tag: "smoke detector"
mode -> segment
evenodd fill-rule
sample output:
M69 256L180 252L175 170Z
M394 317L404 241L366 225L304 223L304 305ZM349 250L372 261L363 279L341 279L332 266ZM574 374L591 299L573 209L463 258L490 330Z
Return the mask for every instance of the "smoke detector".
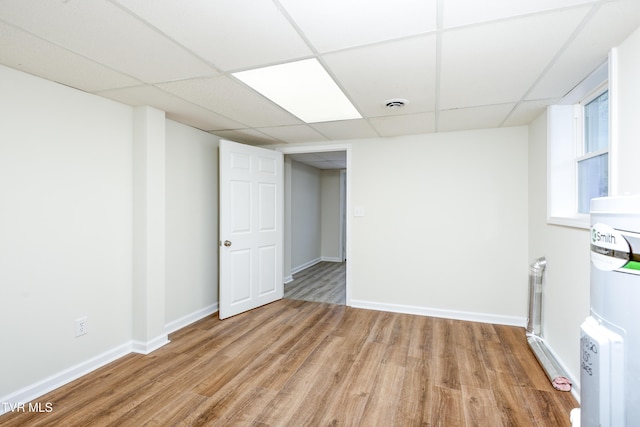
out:
M406 99L402 99L396 98L398 99L392 99L385 101L385 105L387 109L391 109L392 110L401 108L405 106L408 102Z

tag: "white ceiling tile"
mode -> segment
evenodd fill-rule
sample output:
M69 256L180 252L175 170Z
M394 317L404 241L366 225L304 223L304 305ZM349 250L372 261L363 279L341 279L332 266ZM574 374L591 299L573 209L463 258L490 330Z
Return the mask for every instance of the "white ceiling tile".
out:
M596 0L484 0L480 1L476 0L443 0L443 28L448 28L506 18L578 5L595 3Z
M272 138L254 129L244 129L240 130L231 130L215 131L211 133L222 138L235 142L253 145L267 145L282 144L282 141Z
M155 82L179 79L194 75L210 75L216 73L213 68L175 43L116 6L106 1L53 1L25 0L2 0L2 19L12 21L16 26L111 68L146 82Z
M220 76L211 78L192 79L156 85L160 88L210 110L215 111L228 118L244 124L249 127L264 127L301 124L302 122L294 116L266 99L244 85L227 76Z
M519 103L502 124L503 127L518 126L528 125L530 123L546 111L546 106L553 104L555 100L550 100L544 101L532 101Z
M379 117L370 118L370 122L381 136L386 136L409 135L416 134L431 133L435 131L435 113L420 113L416 114L395 116Z
M366 116L380 116L390 114L406 114L433 111L435 107L436 55L436 35L428 35L323 55L323 59L331 72L341 84L346 93L360 112ZM385 106L385 101L393 98L403 98L409 101L404 108L390 111Z
M334 152L301 153L293 154L288 154L285 156L295 161L301 163L320 169L346 169L346 151L336 151Z
M0 56L4 64L13 68L89 92L118 87L139 85L140 81L106 67L32 35L26 32L0 22Z
M541 99L566 94L597 67L605 61L612 46L617 46L636 28L640 25L640 1L634 0L625 0L601 5L558 60L541 79L536 86L526 98L531 99Z
M319 162L324 160L324 159L316 154L317 153L296 153L292 154L287 154L286 156L295 161L302 162L314 162L312 161Z
M224 129L237 129L247 127L211 111L193 104L155 87L148 85L103 91L97 94L126 104L135 106L148 105L166 112L168 118L187 124L206 131L210 131Z
M448 31L443 34L442 51L440 105L441 109L448 109L519 101L531 87L541 72L545 69L590 8L584 7L511 20Z
M256 129L261 132L274 138L287 143L296 143L314 141L325 141L328 139L306 124L304 125L287 126L279 127L262 128Z
M346 151L326 151L324 152L320 152L316 154L322 159L326 161L346 161Z
M279 0L316 49L321 52L336 50L429 32L436 30L436 0L397 0L393 1L371 0L331 0L315 1Z
M313 167L323 170L334 169L342 169L346 168L346 164L338 162L326 161L318 161L316 162L312 161L308 161L306 162L301 162Z
M350 120L331 122L315 123L310 125L315 129L330 140L369 138L379 136L376 132L366 120L362 119Z
M141 17L186 47L225 71L254 67L261 65L288 61L310 55L312 53L304 41L272 1L256 0L190 0L187 4L173 0L116 0L121 4Z
M446 110L440 111L438 121L437 128L439 132L455 131L488 128L497 128L503 121L516 104L503 104L501 105L496 105Z
M393 2L378 0L189 0L0 0L0 64L132 105L150 105L166 112L167 117L233 140L256 145L281 144L285 141L339 140L415 134L475 127L523 125L539 114L548 100L560 98L605 59L608 52L640 26L640 0L400 0ZM309 58L318 58L365 118L308 125L229 75L237 71ZM393 110L384 109L384 102L395 97L409 100L405 108ZM436 29L437 14L443 18Z
M240 124L224 117L216 113L185 101L179 100L183 102L177 102L171 103L177 108L171 108L167 113L167 117L171 119L194 127L209 132L214 132L220 130L230 130L243 128Z

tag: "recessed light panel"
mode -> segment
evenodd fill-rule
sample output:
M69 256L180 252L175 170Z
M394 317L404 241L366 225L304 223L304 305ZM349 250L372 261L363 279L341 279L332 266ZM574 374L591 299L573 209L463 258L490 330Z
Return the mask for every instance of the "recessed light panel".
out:
M291 113L307 123L355 119L362 117L318 61L315 58L235 73L233 75L240 80Z

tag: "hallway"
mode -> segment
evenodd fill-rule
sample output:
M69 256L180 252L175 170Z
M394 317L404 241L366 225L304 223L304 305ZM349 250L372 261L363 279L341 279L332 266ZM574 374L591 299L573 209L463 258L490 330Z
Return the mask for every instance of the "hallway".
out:
M294 280L284 286L285 290L284 297L288 299L330 303L344 305L346 304L346 262L328 262L324 261L314 265L293 275Z

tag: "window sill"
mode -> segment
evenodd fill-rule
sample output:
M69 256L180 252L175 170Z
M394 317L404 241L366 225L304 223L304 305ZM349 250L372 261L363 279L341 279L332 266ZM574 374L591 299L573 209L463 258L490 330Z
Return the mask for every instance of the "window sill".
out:
M589 215L574 215L576 216L558 217L548 217L547 222L548 224L555 225L564 226L583 229L590 229L590 219Z

